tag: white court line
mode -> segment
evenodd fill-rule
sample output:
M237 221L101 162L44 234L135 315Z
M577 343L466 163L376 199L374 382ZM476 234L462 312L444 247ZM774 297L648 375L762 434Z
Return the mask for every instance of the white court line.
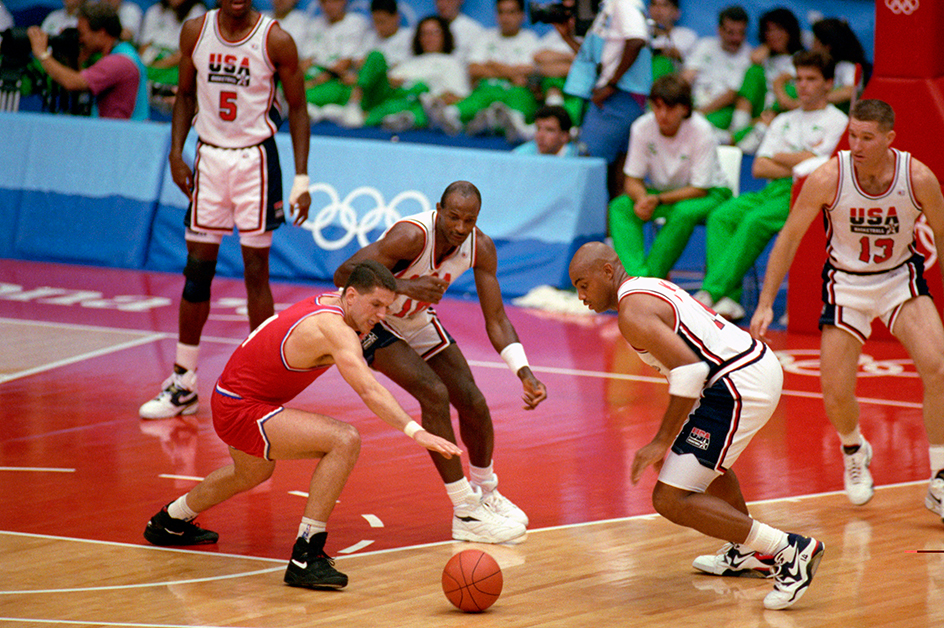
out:
M169 474L159 474L158 476L159 478L179 480L185 480L199 482L203 481L206 478L194 476L177 475Z
M338 550L338 554L352 554L376 542L372 540L362 540L357 543L344 549Z
M160 624L128 622L113 622L91 621L37 619L23 618L14 618L0 617L0 622L15 622L20 624L29 623L51 625L64 625L101 626L125 628L237 628L235 627L213 626L205 624Z
M0 467L0 471L44 472L65 473L72 473L77 470L73 468L55 468L33 467Z

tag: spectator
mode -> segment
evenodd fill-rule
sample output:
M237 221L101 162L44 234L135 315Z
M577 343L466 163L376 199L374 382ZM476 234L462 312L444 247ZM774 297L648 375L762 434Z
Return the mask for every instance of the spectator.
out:
M122 28L121 40L134 43L138 41L143 15L140 6L132 0L104 0L111 4L117 11Z
M713 209L732 196L719 163L713 128L703 115L693 111L690 86L678 73L663 75L653 83L649 98L651 111L633 122L625 168L625 194L613 200L609 208L609 223L614 247L626 271L633 276L666 278L683 251L696 225L703 222ZM648 255L644 255L644 224L658 218L665 218L665 224L659 229Z
M282 28L292 37L294 41L300 44L305 41L311 28L310 19L307 13L297 8L298 0L272 0L273 9L270 11L262 11L263 15L271 17L277 20ZM299 50L300 60L302 57L301 50Z
M810 158L828 156L833 152L846 127L847 116L826 101L832 86L835 63L822 51L805 51L795 54L796 84L801 108L776 116L768 130L753 162L753 176L770 180L762 190L734 198L717 207L708 217L706 238L707 258L707 275L695 298L725 317L734 320L743 319L745 312L738 300L744 275L763 251L770 239L780 231L789 215L793 168Z
M180 33L184 22L188 19L200 16L206 12L206 8L200 0L160 0L145 11L141 27L139 53L147 68L149 81L159 85L177 86L178 80L178 68L181 57L179 46Z
M676 25L681 16L679 0L649 0L649 16L653 23L653 37L650 44L653 54L653 80L664 75L681 70L686 56L691 52L698 40L698 35L693 29Z
M544 155L568 157L578 156L579 152L571 137L572 121L567 109L559 105L544 105L535 114L535 135L534 139L515 148L514 152L521 154L534 155Z
M814 36L812 48L827 51L836 63L836 77L833 90L828 97L828 101L848 113L852 102L863 90L871 75L872 65L866 58L863 48L858 38L845 20L834 18L827 18L814 24L812 28Z
M444 19L452 34L455 47L455 52L462 62L468 64L471 57L472 50L475 45L485 34L485 27L478 21L461 12L463 0L435 0L436 13Z
M365 16L347 11L347 0L319 0L322 12L313 22L304 44L300 45L302 58L310 58L312 63L306 70L306 98L309 104L309 113L314 123L323 117L320 108L327 104L336 104L345 101L356 76L356 62L364 54L366 38L370 29Z
M724 131L728 130L732 122L735 104L746 73L751 64L751 47L745 43L748 15L741 6L729 6L719 13L717 37L701 38L686 60L682 76L693 85L693 100L696 110L705 115L714 126ZM730 134L718 133L724 144L730 142Z
M79 10L77 20L80 48L80 60L86 60L101 53L101 58L90 66L80 71L67 67L52 57L52 52L48 47L49 34L34 25L27 30L33 53L51 78L68 90L74 91L89 90L96 97L93 113L99 117L144 120L149 116L144 67L133 46L127 42L120 41L121 26L116 10L109 4L101 2L83 5Z
M540 78L538 97L543 97L544 105L559 105L565 108L573 125L579 123L583 115L583 100L578 97L565 94L563 88L577 50L568 42L566 29L562 32L559 24L554 24L555 28L540 38L538 49L533 59L537 73ZM574 28L574 18L571 18L570 30Z
M69 28L76 28L78 19L78 11L84 0L62 0L63 8L55 10L48 14L40 26L41 30L51 36L55 36L60 34L65 30Z
M356 74L348 74L340 80L347 89L340 88L339 95L342 99L335 108L326 103L322 111L327 119L349 128L363 127L367 119L365 112L393 96L393 89L388 78L388 72L411 56L412 33L409 28L400 28L401 19L396 0L371 0L371 13L373 29L368 35L365 50L369 50L367 56L355 62Z
M595 62L598 69L591 92L587 97L590 103L581 125L581 139L589 155L605 159L608 164L608 189L611 198L620 194L623 189L622 169L631 125L644 111L646 98L651 86L651 52L647 46L649 38L648 29L641 5L634 0L614 0L603 4L581 46L578 56L590 56Z
M776 114L797 107L793 106L784 107L778 102L777 93L790 93L794 98L797 92L792 84L795 74L792 59L794 54L804 49L802 42L799 22L794 14L787 8L776 8L762 15L759 22L760 45L751 52L752 65L747 71L737 101L731 124L732 139L745 153L753 154L759 146L765 131Z
M457 134L464 129L468 134L473 135L499 127L498 111L508 120L504 125L523 133L524 125L532 119L538 103L527 86L529 76L535 72L533 57L538 48L538 37L533 31L523 28L524 16L523 0L496 0L498 28L488 30L476 44L469 65L469 76L474 86L471 95L455 104L429 111L432 122L450 134ZM508 137L512 142L516 137Z
M381 125L386 130L397 132L426 127L430 121L422 102L433 103L442 106L454 104L469 95L470 89L466 68L455 52L452 35L446 20L436 15L431 15L422 19L415 29L411 46L413 55L388 73L386 79L391 88L388 97L366 113L365 126Z

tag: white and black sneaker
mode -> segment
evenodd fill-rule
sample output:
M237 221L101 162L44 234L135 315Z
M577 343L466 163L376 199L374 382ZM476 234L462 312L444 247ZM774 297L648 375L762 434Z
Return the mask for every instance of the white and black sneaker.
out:
M825 544L811 537L805 537L795 534L788 534L788 546L774 555L777 566L774 588L764 599L764 607L771 610L780 610L793 605L807 590L825 550Z
M526 534L526 529L523 524L496 513L483 502L482 495L479 490L475 490L462 505L455 507L452 525L452 535L454 540L495 544L520 542Z
M497 490L498 481L497 477L493 474L492 479L477 485L482 491L482 500L485 505L494 512L504 517L520 523L527 528L529 521L528 516L515 504Z
M850 502L856 505L862 505L868 502L874 494L874 484L869 468L872 457L872 449L869 442L863 439L861 444L848 454L845 447L842 448L844 461L844 486L845 492Z
M925 504L927 508L939 516L944 517L944 470L940 470L930 481L925 500Z
M773 555L761 555L738 544L726 543L717 554L698 556L693 562L693 568L709 574L721 576L744 576L770 578L775 576L776 564Z
M191 415L196 413L198 409L197 376L195 371L185 371L179 373L176 366L174 373L162 383L162 390L155 398L142 405L139 410L139 417L146 419L158 419L169 418L181 415Z

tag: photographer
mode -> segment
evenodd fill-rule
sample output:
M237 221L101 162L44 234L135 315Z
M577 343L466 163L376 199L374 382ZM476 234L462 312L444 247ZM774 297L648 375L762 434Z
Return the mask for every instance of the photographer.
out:
M112 6L102 3L83 5L79 11L77 27L81 49L80 62L89 60L93 55L102 54L101 58L89 67L77 71L54 59L49 45L49 35L34 25L27 30L33 54L52 79L70 91L89 90L95 97L95 106L92 112L99 117L143 120L148 118L149 113L147 101L145 70L133 46L129 43L119 41L122 29L117 13Z

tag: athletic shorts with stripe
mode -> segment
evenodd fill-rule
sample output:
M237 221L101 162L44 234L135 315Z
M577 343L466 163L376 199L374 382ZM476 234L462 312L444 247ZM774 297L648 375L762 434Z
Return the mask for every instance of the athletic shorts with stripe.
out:
M211 396L211 409L214 428L221 440L231 447L253 456L269 460L270 444L264 427L268 420L283 411L285 407L248 399L244 399L216 385Z
M373 362L375 351L389 345L398 340L403 340L419 354L423 359L427 360L456 342L441 323L433 310L429 308L407 318L390 317L381 323L376 324L369 334L362 339L362 350L368 365Z

